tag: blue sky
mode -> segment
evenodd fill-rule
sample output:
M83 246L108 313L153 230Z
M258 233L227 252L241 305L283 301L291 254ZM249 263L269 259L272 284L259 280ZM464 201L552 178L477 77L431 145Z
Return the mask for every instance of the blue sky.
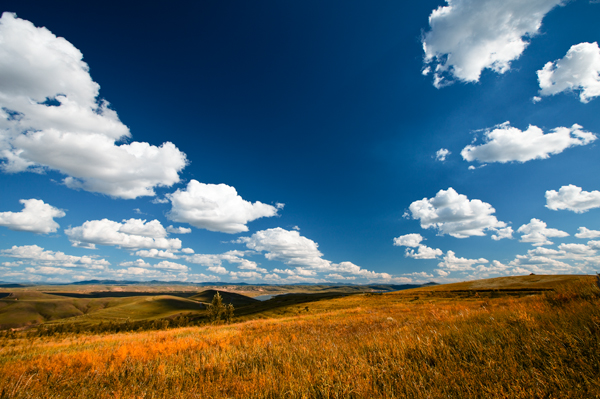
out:
M600 194L598 142L600 131L600 56L598 23L600 3L592 1L457 0L412 2L259 2L175 2L141 7L113 2L98 4L4 1L0 38L0 282L65 282L91 279L209 281L288 283L296 282L380 283L446 282L518 274L594 273L600 269Z

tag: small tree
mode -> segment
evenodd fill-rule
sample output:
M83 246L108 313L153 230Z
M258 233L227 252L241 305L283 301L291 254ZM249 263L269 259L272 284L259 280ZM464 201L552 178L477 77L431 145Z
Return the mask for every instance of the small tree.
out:
M234 308L232 304L224 305L221 295L217 292L212 299L212 303L208 305L208 309L209 317L212 322L217 322L224 318L228 323L232 320L234 312Z
M220 320L225 311L225 307L222 302L222 298L218 291L212 299L212 303L208 305L208 309L209 317L212 322L216 322Z
M225 318L228 324L229 323L230 323L233 317L234 313L234 307L230 302L225 308Z

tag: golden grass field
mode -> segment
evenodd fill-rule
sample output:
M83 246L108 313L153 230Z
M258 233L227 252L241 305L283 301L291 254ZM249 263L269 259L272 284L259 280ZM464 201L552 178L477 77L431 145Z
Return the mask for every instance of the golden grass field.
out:
M600 290L595 276L525 276L446 285L382 294L362 294L291 305L286 311L265 319L158 331L111 334L68 334L40 338L21 333L14 338L0 338L0 398L600 398Z

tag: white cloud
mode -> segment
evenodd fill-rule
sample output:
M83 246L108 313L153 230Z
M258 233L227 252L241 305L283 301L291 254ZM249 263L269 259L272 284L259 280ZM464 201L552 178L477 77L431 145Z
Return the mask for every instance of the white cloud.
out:
M351 276L346 277L336 273L331 273L324 277L336 280L355 280L356 278L357 277Z
M192 232L192 230L191 228L179 227L174 227L171 225L167 227L167 232L174 234L188 234Z
M591 248L597 250L599 250L600 248L600 241L595 241L595 240L593 241L588 241L587 245Z
M413 233L410 234L408 234L394 238L394 246L396 246L417 247L421 242L424 238L419 234Z
M443 251L440 249L436 249L428 247L424 245L418 245L417 250L411 249L407 248L405 252L405 256L416 259L434 259L443 254Z
M409 207L413 219L419 219L422 229L433 228L438 230L440 235L448 234L458 238L464 238L472 236L484 236L486 230L495 231L506 228L506 223L499 221L493 214L496 210L489 204L477 199L469 200L465 195L459 194L451 187L446 190L440 190L434 198L426 198L413 202Z
M265 252L264 256L269 260L278 261L297 268L294 272L287 269L290 275L299 276L306 276L313 271L318 272L333 272L350 274L372 280L389 280L393 277L387 273L378 273L364 269L350 262L342 262L337 264L323 258L323 254L318 249L317 243L303 236L297 231L290 231L280 228L275 228L256 232L250 237L240 237L237 242L246 244L249 249L259 252ZM274 273L285 273L277 268Z
M119 229L119 232L130 235L136 235L145 237L158 238L162 238L167 236L167 232L162 225L158 220L153 220L147 223L145 219L136 219L132 218L128 220L124 220Z
M413 249L407 248L405 251L405 256L417 259L433 259L438 257L444 253L439 249L435 249L428 247L419 243L424 239L420 234L410 233L412 234L408 234L394 238L394 245L396 246L417 247L417 252Z
M0 225L15 231L24 231L43 234L56 232L59 227L58 223L54 221L54 218L60 218L65 216L65 212L46 203L41 200L33 199L21 199L19 202L25 206L21 212L0 212Z
M513 229L509 226L505 228L500 228L496 230L496 234L492 235L491 238L496 241L503 239L512 239Z
M87 221L81 226L66 229L65 232L74 246L86 246L90 248L95 248L95 245L117 246L121 248L134 249L151 249L176 250L182 247L180 239L169 239L165 237L168 234L157 219L147 223L146 220L136 219L125 220L121 223L106 219L98 220Z
M597 238L600 237L600 231L596 230L590 230L585 227L579 227L578 231L575 235L576 238L585 239L593 238Z
M443 261L438 264L439 268L445 271L463 271L472 270L474 264L488 263L488 260L483 258L475 259L471 259L456 257L453 251L449 250L445 256L444 255Z
M360 276L368 279L375 280L389 280L393 277L387 273L379 273L363 269L359 266L356 265L351 262L342 262L338 264L332 263L330 269L331 271L347 273L357 276Z
M503 163L516 161L522 163L536 159L547 159L551 155L561 153L567 148L589 144L597 139L595 134L581 130L581 126L575 124L570 128L558 127L545 134L539 127L531 125L524 131L511 127L509 121L496 126L492 130L485 130L485 143L480 145L468 145L461 152L463 159L469 162L477 161L482 162L498 162Z
M552 242L547 239L550 237L565 237L570 235L568 233L552 228L547 228L546 223L536 218L532 218L530 223L522 225L517 231L518 233L522 233L520 241L523 242L530 243L534 246L550 245Z
M182 248L181 251L182 252L186 254L194 254L195 251L193 249L189 248Z
M555 190L546 191L545 195L547 203L546 207L552 210L569 210L578 213L584 213L591 209L600 207L600 191L594 191L590 192L582 191L582 188L581 188L571 184L570 185L561 187L557 193Z
M190 275L185 270L174 269L176 270L168 269L158 269L150 266L148 267L128 267L123 269L111 270L107 277L119 279L149 279L167 281L187 281L194 276L196 280L207 281L209 276L199 275Z
M145 258L166 259L178 259L179 257L171 251L167 250L166 251L160 250L153 248L154 249L146 250L140 250L136 252L135 253L136 256L140 256Z
M423 36L424 61L427 65L422 73L427 74L432 70L430 64L436 65L433 71L435 87L440 87L450 84L455 79L465 82L478 82L482 71L486 68L501 74L509 70L511 61L518 59L529 43L526 39L535 36L539 31L543 17L555 6L562 4L561 0L447 0L447 6L440 6L429 15L430 30Z
M442 148L436 152L436 160L438 161L442 161L442 162L446 160L447 156L451 154L451 153L448 149Z
M591 262L597 264L598 260L594 258L594 251L584 247L586 245L570 244L561 244L561 250L555 250L540 247L529 251L524 255L517 255L515 259L508 264L514 268L509 272L512 274L524 274L528 273L549 274L566 273L564 274L583 273L589 273L593 271L588 266ZM573 261L574 259L575 263L568 263L565 261Z
M566 256L573 255L582 256L580 255L587 256L591 256L596 253L596 249L587 245L583 244L569 243L563 243L558 246L559 250L564 251Z
M600 49L597 42L591 43L584 42L573 46L568 50L564 58L546 64L542 70L537 71L540 88L540 95L545 96L554 95L566 91L579 91L580 101L586 103L596 97L600 96Z
M10 249L0 250L0 256L10 257L20 259L27 262L32 265L59 267L68 267L70 268L77 267L89 269L104 269L111 264L104 259L99 259L95 257L86 256L78 257L80 256L67 255L62 252L46 250L36 245L26 245L22 246L14 246Z
M246 201L239 196L235 188L224 184L215 185L201 183L192 179L185 190L179 190L167 196L172 204L172 209L166 216L171 220L182 223L187 223L198 228L227 233L236 233L248 231L247 223L262 217L269 217L277 215L277 208L257 201L253 203Z
M260 252L266 252L265 257L270 260L280 261L288 265L310 267L316 269L329 269L331 262L322 258L323 254L318 249L318 244L307 238L302 236L296 231L290 231L280 228L275 228L256 232L250 237L243 237L239 239L240 242L245 243L248 248Z
M222 265L223 261L236 265L238 269L249 270L259 273L267 273L266 269L258 267L256 262L246 259L243 257L246 253L243 251L229 251L222 254L196 254L183 257L189 262L202 265L203 266L208 267L208 270L221 274L230 273L235 273L228 271ZM239 274L234 274L237 276L242 276Z
M450 272L445 271L441 269L436 269L434 270L439 276L444 277L448 277L446 276L450 275Z
M230 275L232 279L249 279L254 280L259 279L263 277L262 275L258 273L253 271L249 272L240 272L230 271L229 274Z
M31 22L17 18L14 14L5 12L0 19L0 159L5 159L2 168L7 172L13 173L31 170L55 170L67 176L63 181L68 187L107 194L114 197L129 198L155 195L154 188L158 186L171 186L179 181L178 173L186 166L186 156L168 141L159 147L140 142L116 145L117 141L130 138L130 131L119 119L116 112L110 109L106 101L98 100L99 86L91 77L81 52L65 39L57 37L45 28L36 28Z
M188 271L188 267L181 264L168 261L162 261L158 263L153 265L148 263L141 259L135 261L125 262L120 263L119 266L128 267L142 268L149 269L151 268L165 270L185 272Z
M172 262L168 261L162 261L157 264L156 263L153 267L157 269L171 270L182 271L187 271L188 267L187 266Z

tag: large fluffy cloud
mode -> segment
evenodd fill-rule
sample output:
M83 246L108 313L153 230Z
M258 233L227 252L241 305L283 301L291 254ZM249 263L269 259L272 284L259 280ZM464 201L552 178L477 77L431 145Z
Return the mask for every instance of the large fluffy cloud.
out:
M318 249L318 244L312 240L300 235L299 231L290 231L280 228L274 228L256 232L250 237L242 237L238 241L245 243L248 248L260 252L266 252L265 257L270 260L280 261L288 265L309 267L316 269L329 269L331 262L322 258L323 254Z
M224 184L215 185L201 183L195 180L191 180L184 191L180 189L167 196L172 204L172 208L167 217L175 222L187 223L198 228L227 233L236 233L248 231L247 223L262 217L269 217L277 215L277 208L273 206L259 202L252 203L239 196L235 188Z
M90 269L98 269L103 270L111 264L104 259L88 256L78 256L68 255L58 251L50 251L36 245L25 245L23 246L14 246L10 249L0 250L0 256L10 257L19 259L25 261L31 265L35 266L52 267L67 267L71 268L76 267Z
M571 184L571 185L561 187L558 192L554 190L546 191L545 195L547 203L546 207L553 210L569 210L578 213L584 213L591 209L600 207L600 191L585 192L581 188Z
M428 74L434 64L434 85L439 88L455 79L466 82L477 82L483 69L490 69L498 73L503 73L509 70L511 61L517 59L528 45L527 39L538 33L544 16L553 8L563 2L562 0L447 0L447 6L441 6L432 12L429 18L430 30L423 36L423 47L427 66L423 73Z
M251 237L241 237L237 242L244 243L250 249L259 252L264 252L267 259L282 262L287 265L296 266L294 270L286 269L287 271L275 270L276 273L285 273L291 276L314 276L320 272L333 272L349 274L362 277L371 280L389 280L393 277L386 273L377 273L362 268L350 262L342 262L337 264L323 258L323 254L318 249L318 244L312 240L300 235L298 231L290 231L280 228L274 228L256 232Z
M518 233L522 233L521 242L531 243L534 246L540 246L554 244L547 238L558 237L564 237L569 236L569 234L560 230L552 228L547 228L546 223L536 218L532 218L529 223L521 226L517 231Z
M36 28L31 22L17 18L13 13L4 13L0 19L0 159L4 159L2 167L5 171L14 173L29 170L51 169L66 175L64 182L69 187L125 198L155 195L154 188L158 186L170 186L179 181L179 172L186 166L186 156L168 141L158 147L142 142L116 143L131 137L129 130L119 119L116 112L110 109L107 102L98 100L99 86L91 77L81 52L65 39L57 37L45 28Z
M50 205L41 200L33 199L21 199L20 202L25 206L21 212L0 212L0 226L4 226L16 231L24 231L45 234L55 232L60 227L58 223L54 221L54 218L60 218L65 216L65 212Z
M464 195L458 193L451 187L446 190L441 190L432 198L426 198L411 203L409 210L412 218L420 220L421 227L425 229L430 228L437 229L440 235L448 234L458 238L464 238L472 236L485 236L487 230L496 231L507 227L506 223L497 220L494 215L495 209L489 204L477 199L470 200Z
M74 246L79 246L93 248L97 245L117 246L121 248L134 249L139 249L143 248L148 249L177 250L181 248L181 241L178 239L172 239L166 238L167 232L157 219L146 223L146 220L134 219L125 220L121 223L106 219L87 221L81 226L66 229L65 232Z
M598 139L595 134L582 130L581 126L574 124L571 128L559 127L546 134L539 127L531 125L524 131L511 127L509 121L484 132L485 143L480 145L468 145L461 152L462 158L469 162L475 161L484 162L498 162L503 163L515 161L520 162L525 162L536 159L546 159L551 155L560 153L569 147L586 145Z
M542 70L537 71L540 88L540 96L547 96L566 91L579 91L580 102L586 103L596 97L600 96L600 49L597 42L591 43L584 42L573 46L570 48L564 58L546 64Z

